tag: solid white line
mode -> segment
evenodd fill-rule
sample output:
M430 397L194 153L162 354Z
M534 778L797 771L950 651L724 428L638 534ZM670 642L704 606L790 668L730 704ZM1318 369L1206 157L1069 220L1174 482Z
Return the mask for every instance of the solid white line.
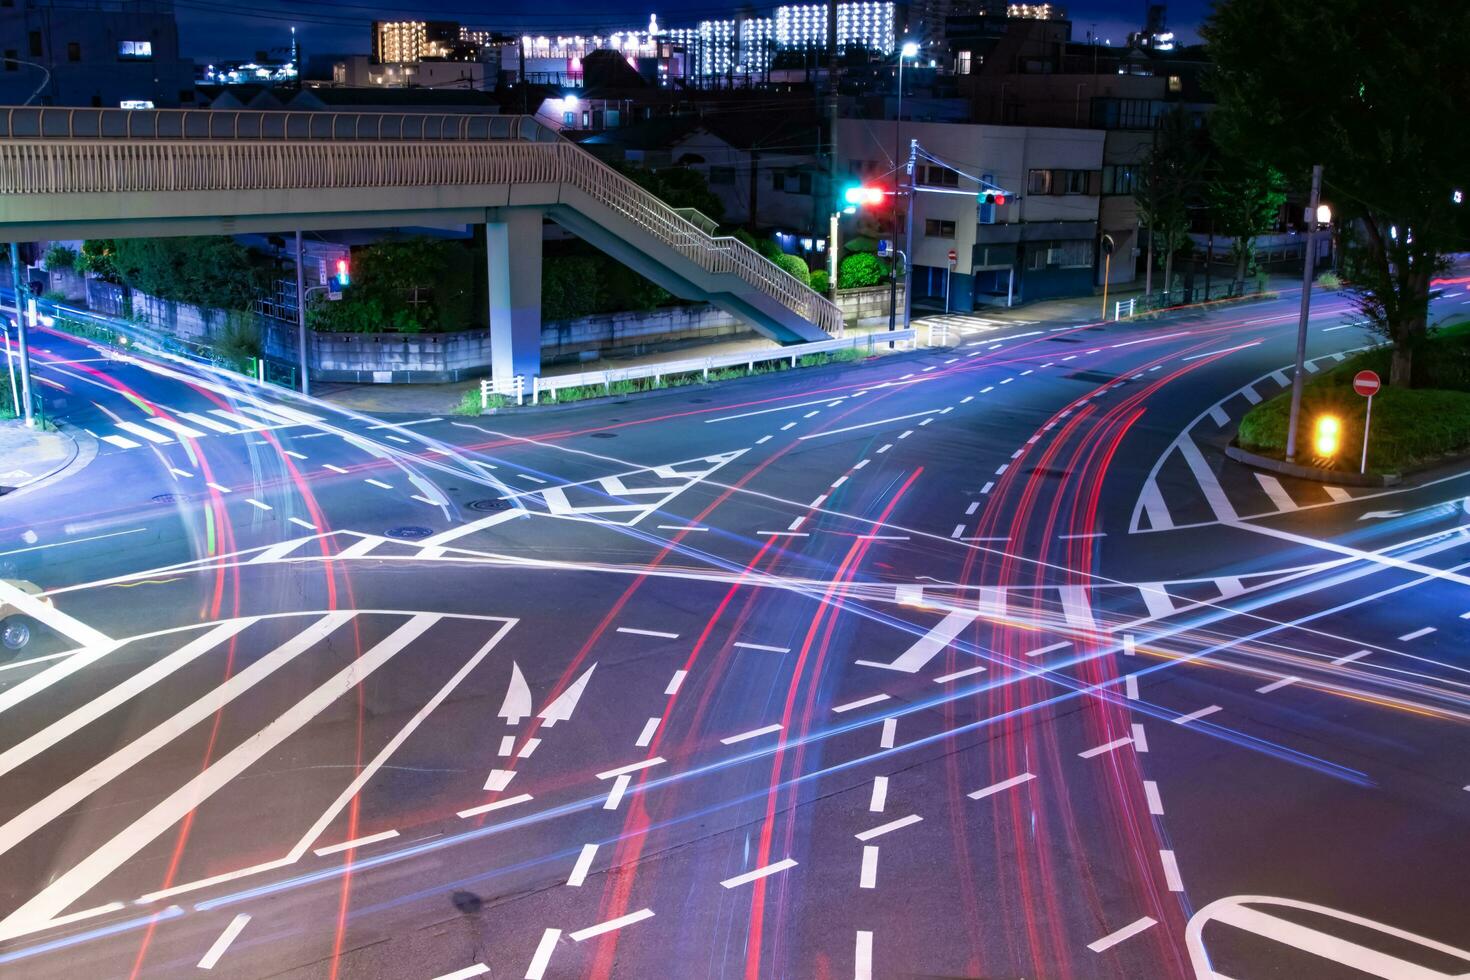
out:
M720 739L721 743L726 745L733 744L782 730L781 724L772 724L767 726Z
M327 846L316 848L313 852L318 856L324 856L368 845L374 843L399 837L399 832L395 830L388 830L383 832Z
M566 884L571 887L581 887L584 883L592 862L600 845L590 843L583 846Z
M810 537L810 533L789 531L757 531L757 536L762 536L803 538ZM797 518L798 522L803 518Z
M570 936L574 941L579 942L644 920L653 917L655 913L651 909L645 908L638 911L571 933Z
M1404 642L1410 641L1432 633L1437 631L1435 627L1425 627L1418 630L1402 635L1398 637L1399 641Z
M987 668L982 665L977 665L940 676L933 679L934 683L942 684L984 672Z
M608 797L603 805L603 810L616 810L620 804L622 798L631 782L631 776L625 774L617 777L614 781Z
M1027 657L1035 657L1043 655L1047 653L1067 648L1072 645L1071 641L1063 641L1023 653Z
M1222 710L1219 705L1210 705L1185 715L1184 714L1171 720L1176 724L1182 725L1187 724Z
M622 633L668 639L677 639L680 634L643 629L623 627L617 627L616 632Z
M855 838L860 841L867 841L905 827L921 822L923 818L917 814L910 814L906 816L855 834Z
M872 980L873 935L871 931L857 930L856 937L854 967L854 980Z
M1124 927L1089 944L1087 948L1096 953L1100 953L1115 945L1128 939L1152 927L1157 922L1153 918L1145 916Z
M772 875L796 866L798 862L791 858L787 858L764 867L755 869L721 881L720 885L728 890Z
M877 864L880 848L876 845L864 845L860 874L860 880L859 887L863 889L872 889L876 887Z
M1122 737L1077 753L1080 758L1089 759L1103 754L1110 753L1122 747L1132 744L1133 740L1127 737Z
M1221 354L1223 354L1245 349L1259 345L1263 341L1257 341L1224 349L1188 356L1180 359L1185 362Z
M661 764L667 761L662 757L654 757L596 774L596 778L603 780L629 774Z
M1026 772L973 792L966 795L971 799L978 800L1004 791L1023 784L1035 778L1034 774Z
M646 722L643 728L635 742L635 747L645 747L649 745L661 721L661 717L650 717Z
M489 967L482 963L477 963L450 973L441 975L433 980L468 980L473 977L484 975L489 972Z
M534 799L530 794L520 794L520 795L467 809L456 813L460 818L465 819L485 813L519 804Z
M680 669L674 672L664 692L665 695L672 696L677 692L687 674L687 670Z
M1256 693L1268 694L1299 681L1300 677L1291 676L1287 676L1256 689Z
M213 969L215 965L251 919L250 915L246 913L240 913L231 921L198 963L197 968L207 970Z
M661 524L656 527L662 530L685 531L708 531L709 527L697 525L663 525Z
M889 424L917 417L935 414L939 409L932 409L894 417L811 434L799 437L799 441L803 441L853 431L870 427Z
M393 488L391 485L375 479L369 478L364 481L369 484L383 489L392 490Z
M1170 891L1183 893L1184 889L1174 852L1168 849L1161 849L1159 853L1167 885Z
M544 932L525 975L526 980L543 980L547 966L561 935L561 929L547 928Z
M885 693L880 693L866 698L836 706L831 709L835 713L843 713L873 704L888 700L890 696Z
M253 498L246 498L247 503L263 511L269 511L273 509L271 506Z
M732 644L734 647L783 654L791 652L789 648L764 645L737 641Z
M1164 810L1156 782L1151 780L1144 780L1143 784L1150 814L1157 816L1163 816Z
M868 808L870 812L882 813L886 805L889 776L875 776Z

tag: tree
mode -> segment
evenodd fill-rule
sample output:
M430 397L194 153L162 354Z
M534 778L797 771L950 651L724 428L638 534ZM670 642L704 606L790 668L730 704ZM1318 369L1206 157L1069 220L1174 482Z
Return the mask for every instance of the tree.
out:
M249 308L265 283L266 275L248 249L226 235L148 239L119 239L112 243L111 264L120 280L131 288L159 298L213 309L244 310Z
M1217 230L1232 238L1231 254L1235 264L1234 286L1241 289L1247 274L1255 240L1275 228L1286 200L1284 177L1274 167L1221 151L1216 157L1216 165L1206 184L1205 197Z
M624 167L623 174L673 208L692 208L718 223L724 217L724 205L709 188L707 180L701 172L685 166L672 166L654 170L631 167Z
M1188 238L1190 206L1198 195L1204 160L1198 133L1187 110L1179 105L1161 117L1154 143L1140 169L1134 198L1148 231L1145 293L1151 293L1155 245L1161 246L1165 255L1164 290L1171 290L1174 255Z
M344 332L369 332L388 331L408 333L462 329L478 322L473 279L475 264L470 251L462 243L426 238L377 243L354 251L352 283L345 288L342 300L315 302L308 311L313 329Z
M114 264L116 244L113 239L84 240L76 265L77 271L105 282L120 283L121 279Z
M1470 156L1470 128L1457 124L1470 100L1470 70L1464 38L1470 37L1470 7L1461 0L1418 0L1411 4L1384 4L1379 0L1319 0L1310 4L1289 4L1274 0L1220 0L1203 30L1215 68L1210 82L1220 104L1214 125L1234 152L1274 167L1303 185L1313 164L1324 165L1324 195L1340 228L1349 229L1343 253L1347 284L1367 321L1393 344L1390 384L1412 385L1414 350L1426 335L1433 277L1446 254L1461 247L1470 231L1470 215L1454 199L1455 189L1463 190Z

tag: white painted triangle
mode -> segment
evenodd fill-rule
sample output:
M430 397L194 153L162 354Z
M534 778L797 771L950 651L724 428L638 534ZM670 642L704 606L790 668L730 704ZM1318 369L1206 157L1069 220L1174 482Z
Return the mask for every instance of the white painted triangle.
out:
M593 663L581 676L550 704L545 707L539 716L547 728L553 727L557 721L562 721L570 718L597 664Z
M517 664L512 661L512 672L506 696L498 713L509 725L515 725L532 713L532 703L530 691Z

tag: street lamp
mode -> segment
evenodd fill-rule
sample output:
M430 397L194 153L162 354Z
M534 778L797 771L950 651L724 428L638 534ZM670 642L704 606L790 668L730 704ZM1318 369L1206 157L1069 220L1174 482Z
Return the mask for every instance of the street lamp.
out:
M1293 372L1286 451L1286 462L1295 463L1297 445L1297 434L1304 381L1304 367L1310 304L1310 297L1315 261L1315 238L1319 222L1331 219L1331 209L1319 202L1323 170L1322 165L1315 165L1312 171L1310 196L1306 216L1307 229L1303 276L1303 283L1296 350L1295 368Z
M919 52L919 45L912 41L906 41L901 44L898 70L898 88L896 112L894 162L897 163L902 153L902 146L903 71L905 59L916 58ZM897 272L896 265L890 265L890 299L889 330L896 330L896 304ZM892 238L896 249L899 229L898 222L897 203L901 195L899 180L899 172L897 167L894 172L894 184L893 191L895 206L892 216L891 227ZM905 251L909 250L909 243L905 241ZM908 207L912 209L912 193ZM910 173L910 185L912 188L912 174ZM906 308L909 299L906 294ZM906 257L906 274L908 262Z

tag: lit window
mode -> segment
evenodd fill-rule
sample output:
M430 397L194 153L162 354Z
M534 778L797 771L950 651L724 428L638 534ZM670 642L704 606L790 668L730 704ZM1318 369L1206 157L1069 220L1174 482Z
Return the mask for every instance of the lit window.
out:
M1172 93L1178 93L1182 91L1182 84L1181 77L1176 75L1170 75L1167 82L1168 91Z
M124 100L120 102L120 108L128 110L143 110L156 108L154 104L151 100Z
M971 73L971 60L972 52L965 50L957 52L956 73L962 75Z
M118 41L118 58L126 60L148 60L152 59L151 41L143 41Z

